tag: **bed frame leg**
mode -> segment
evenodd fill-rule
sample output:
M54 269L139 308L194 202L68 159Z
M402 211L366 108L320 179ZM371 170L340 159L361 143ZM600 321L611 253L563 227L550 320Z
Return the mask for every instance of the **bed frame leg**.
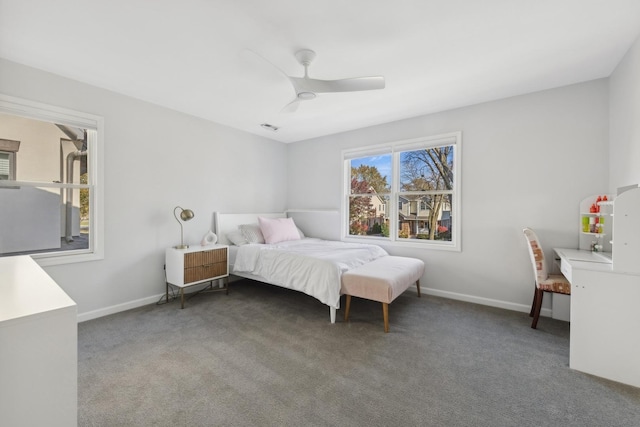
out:
M334 324L336 319L336 308L330 306L330 318L331 324Z

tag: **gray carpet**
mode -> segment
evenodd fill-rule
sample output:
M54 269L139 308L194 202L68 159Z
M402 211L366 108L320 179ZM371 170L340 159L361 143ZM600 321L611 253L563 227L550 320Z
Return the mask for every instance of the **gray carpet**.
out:
M330 325L328 308L314 299L299 293L248 281L232 283L230 295L222 293L201 294L189 299L182 311L177 300L161 306L151 305L79 324L79 426L559 426L640 426L640 390L568 369L569 324L542 317L537 330L531 330L529 315L482 306L407 292L390 305L390 333L384 334L380 304L354 298L350 322L343 322L341 309L336 324Z

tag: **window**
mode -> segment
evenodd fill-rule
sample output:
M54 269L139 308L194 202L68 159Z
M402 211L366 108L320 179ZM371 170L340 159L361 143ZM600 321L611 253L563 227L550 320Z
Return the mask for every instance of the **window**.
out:
M6 180L15 179L15 175L13 163L14 163L14 157L15 157L13 153L4 152L0 151L0 180Z
M42 265L49 265L99 259L103 258L102 225L102 142L102 119L96 116L0 95L0 205L11 208L0 210L0 256L29 254Z
M16 180L16 152L19 150L20 142L11 140L0 139L0 180Z
M379 239L396 243L460 251L459 213L460 209L460 160L461 132L449 134L392 143L388 145L371 147L343 152L345 183L344 187L345 239Z

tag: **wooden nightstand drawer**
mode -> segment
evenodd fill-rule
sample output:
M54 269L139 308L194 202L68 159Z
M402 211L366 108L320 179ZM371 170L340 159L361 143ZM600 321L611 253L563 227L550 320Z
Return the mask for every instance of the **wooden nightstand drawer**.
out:
M208 279L214 277L224 276L227 275L227 248L191 253L185 255L184 262L184 283L190 283Z

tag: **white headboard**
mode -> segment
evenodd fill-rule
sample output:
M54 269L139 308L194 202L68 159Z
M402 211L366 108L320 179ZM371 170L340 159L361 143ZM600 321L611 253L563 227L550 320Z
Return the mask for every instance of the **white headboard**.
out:
M307 237L314 237L329 240L341 240L341 219L340 212L336 210L309 210L291 209L286 211L289 218L293 218L297 226L304 232Z
M258 224L258 216L269 218L285 218L286 216L285 212L279 213L255 213L245 214L224 213L214 212L214 222L213 227L218 239L219 244L229 245L230 243L226 236L230 231L238 230L238 226L242 224Z

